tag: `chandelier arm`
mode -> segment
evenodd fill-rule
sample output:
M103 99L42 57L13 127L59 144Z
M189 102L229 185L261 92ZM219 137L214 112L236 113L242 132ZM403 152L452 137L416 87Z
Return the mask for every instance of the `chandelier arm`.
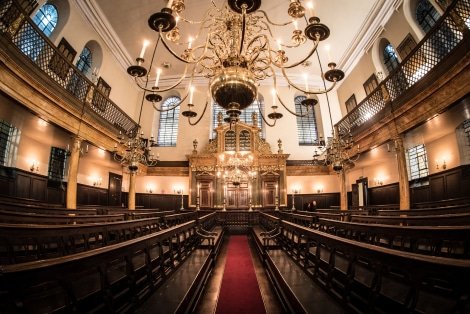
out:
M335 133L334 131L334 127L332 119L331 108L329 100L328 92L325 93L328 109L329 115L332 131L332 136L333 138ZM323 85L326 91L326 82L325 80L323 68L321 63L318 50L317 49L316 53L319 64ZM333 86L336 85L336 81L335 81Z
M170 111L174 109L179 106L185 101L189 94L189 90L188 92L178 103L171 107L166 109L162 109L157 107L155 102L154 104L153 102L153 108L159 112L165 112Z
M194 126L199 123L202 118L203 118L205 113L208 106L209 101L207 98L205 105L205 106L202 113L196 122L193 123L191 122L189 116L188 119L188 123L192 126Z
M138 78L134 78L135 81L137 86L141 89L146 92L151 92L153 93L157 91L160 92L165 92L175 88L176 87L181 84L181 83L186 76L187 71L188 67L188 63L187 65L186 63L184 72L183 74L178 80L175 84L167 88L161 89L156 90L147 88L144 86L140 85L137 79Z
M160 37L166 49L178 60L187 64L196 64L200 62L205 55L206 54L209 42L209 38L210 36L207 37L206 42L204 46L204 50L200 58L197 59L193 61L189 61L184 59L176 54L169 46L165 40L162 31L161 27L159 30ZM193 49L193 50L197 50L201 48L203 46L198 46Z
M282 66L281 70L284 77L287 81L289 85L290 85L299 91L309 95L314 94L318 95L319 94L325 94L329 92L335 87L337 82L335 80L333 83L331 87L327 89L326 88L326 84L324 84L325 90L311 91L303 90L305 89L301 88L291 81L288 77L285 71L285 68L283 67Z
M213 8L210 8L205 11L205 12L202 20L198 21L193 21L188 19L181 15L182 14L177 13L177 16L183 21L190 24L202 24L206 22L207 22L207 16ZM211 0L211 3L217 11L220 11L213 0Z
M258 109L261 117L265 124L269 126L270 127L274 127L276 123L277 119L271 124L266 120L263 114L259 105L258 104Z
M291 24L293 24L293 22L291 21L283 23L276 23L270 20L270 19L267 14L264 10L257 10L257 12L259 12L263 14L268 22L272 25L277 26L285 26Z
M280 97L277 91L277 81L276 76L274 72L274 70L270 65L270 68L273 74L273 82L275 93L276 91L276 96L278 100L285 109L291 114L298 117L306 117L310 112L310 106L307 106L307 112L304 114L298 114L295 112L289 109L284 103Z
M310 58L313 54L317 50L319 42L320 42L319 37L320 36L316 36L316 41L315 39L314 44L311 50L306 57L301 60L290 65L286 65L280 64L282 65L277 67L281 68L293 68L303 63Z

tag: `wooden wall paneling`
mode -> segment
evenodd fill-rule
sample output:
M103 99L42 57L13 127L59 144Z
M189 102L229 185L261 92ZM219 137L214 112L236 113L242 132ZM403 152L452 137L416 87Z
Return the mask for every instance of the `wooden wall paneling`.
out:
M30 197L31 181L31 177L22 173L18 172L16 177L15 188L15 196L19 198L25 198L29 199Z
M445 197L446 199L450 199L457 198L463 196L460 192L461 172L462 171L453 171L455 172L447 173L445 176Z
M411 188L411 207L414 208L416 204L430 201L430 185L427 185L423 186L415 187Z
M430 191L431 201L434 201L443 200L445 195L445 178L443 175L435 177L430 177L429 179Z
M43 178L33 177L31 177L31 185L30 198L43 202L46 202L47 198L46 199L47 193L47 179Z
M384 205L399 204L399 187L398 183L394 183L388 185L369 188L369 195L370 205Z

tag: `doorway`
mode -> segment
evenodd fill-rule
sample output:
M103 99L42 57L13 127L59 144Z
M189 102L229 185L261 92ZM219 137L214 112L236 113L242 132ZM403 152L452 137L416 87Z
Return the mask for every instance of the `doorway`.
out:
M121 200L122 180L122 175L115 174L110 172L109 175L109 180L108 201L108 206L122 206Z

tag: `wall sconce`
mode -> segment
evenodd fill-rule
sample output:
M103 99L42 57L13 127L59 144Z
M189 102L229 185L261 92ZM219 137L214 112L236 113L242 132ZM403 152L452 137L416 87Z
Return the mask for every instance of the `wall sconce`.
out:
M93 186L101 186L102 182L102 177L95 177L93 181Z
M381 187L383 184L383 179L381 178L374 178L375 185L378 186L380 185Z
M323 193L323 186L319 185L316 187L317 193Z
M444 158L442 164L441 168L444 170L445 170L447 166L446 167L446 162ZM436 162L436 169L439 169L439 163L437 159Z
M35 160L32 160L31 166L30 167L30 171L33 172L39 172L39 166L38 168L39 163Z
M149 193L153 193L153 185L149 185L149 183L146 187L146 192Z

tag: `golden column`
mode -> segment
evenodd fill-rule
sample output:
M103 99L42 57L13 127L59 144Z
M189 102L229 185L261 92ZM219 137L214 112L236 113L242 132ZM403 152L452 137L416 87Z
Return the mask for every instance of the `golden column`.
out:
M82 141L79 137L75 137L72 146L70 153L69 169L68 174L68 179L66 195L66 209L76 209L77 207L76 201L77 197L77 178L79 162L81 145L81 141Z
M399 136L394 139L397 159L399 180L400 209L403 210L410 209L410 191L408 177L408 173L406 163L406 159L405 150L403 144L403 137Z
M136 172L132 171L130 173L129 179L129 183L128 202L128 209L131 210L135 210L135 190L136 176Z
M339 173L340 177L340 209L343 210L348 210L347 196L346 181L346 173L344 167L343 168Z

